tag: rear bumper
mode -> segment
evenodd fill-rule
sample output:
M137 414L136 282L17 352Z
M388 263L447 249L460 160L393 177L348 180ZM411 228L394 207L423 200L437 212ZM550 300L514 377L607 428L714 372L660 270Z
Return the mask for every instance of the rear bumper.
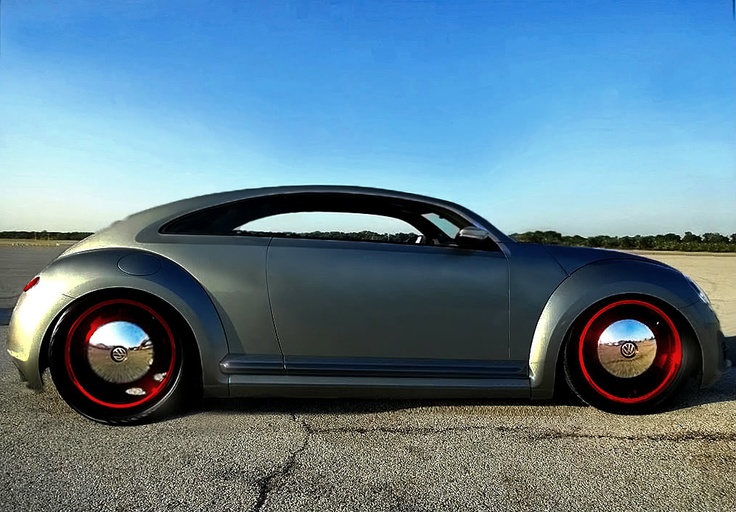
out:
M44 346L45 337L50 336L50 331L59 313L73 300L58 292L54 286L45 285L41 282L35 287L21 295L12 313L8 328L7 351L21 375L21 379L32 389L39 389L43 388L42 372L45 368L47 358L41 352Z

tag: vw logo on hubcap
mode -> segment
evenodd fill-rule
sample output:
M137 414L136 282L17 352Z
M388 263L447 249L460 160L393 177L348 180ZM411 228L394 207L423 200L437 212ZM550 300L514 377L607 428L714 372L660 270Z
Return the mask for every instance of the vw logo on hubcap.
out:
M629 359L635 357L638 352L638 347L635 343L631 341L627 341L621 345L620 349L621 355L625 358Z
M120 363L127 359L128 354L127 349L121 346L116 346L111 350L110 355L111 359L116 362Z

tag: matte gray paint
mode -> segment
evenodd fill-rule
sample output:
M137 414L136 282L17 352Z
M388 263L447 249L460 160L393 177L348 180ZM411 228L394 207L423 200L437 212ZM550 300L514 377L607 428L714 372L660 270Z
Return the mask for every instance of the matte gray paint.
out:
M118 261L118 268L123 272L131 275L142 276L153 275L161 270L162 263L161 259L151 254L135 252L124 256Z
M528 360L530 347L535 327L540 316L551 295L563 280L569 277L541 245L528 244L517 244L510 249L511 255L508 260L510 269L510 282L509 292L511 307L509 312L510 320L510 338L508 358L512 360Z
M508 270L505 256L499 252L476 251L445 247L320 240L274 239L269 247L268 264L268 280L275 324L288 369L291 356L328 357L353 357L463 359L505 360L508 353Z
M723 333L720 329L720 323L713 310L699 299L690 306L683 308L681 312L690 325L700 345L702 360L702 377L701 386L706 387L715 383L721 374L728 369L725 354L725 343Z
M529 244L543 249L551 255L565 271L566 273L571 274L580 268L590 263L608 259L621 259L642 261L668 268L672 268L661 262L649 259L643 256L630 253L624 253L613 250L594 248L546 245Z
M198 281L208 292L219 313L228 340L229 352L282 356L273 323L266 282L266 261L270 238L233 236L170 235L161 237L161 243L148 245L149 249L165 255L175 261Z
M15 307L8 326L7 351L30 389L41 389L43 385L41 368L42 360L41 352L44 340L49 336L59 314L68 306L72 299L62 294L60 283L55 283L44 275L42 280L32 289L21 295Z

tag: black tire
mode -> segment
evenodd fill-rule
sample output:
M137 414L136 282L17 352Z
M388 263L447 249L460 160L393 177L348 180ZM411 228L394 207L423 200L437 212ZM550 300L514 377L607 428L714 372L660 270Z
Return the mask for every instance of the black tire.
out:
M185 350L183 321L168 306L153 299L136 294L128 296L99 296L76 303L65 312L57 323L50 342L49 363L52 379L61 396L73 409L90 419L105 424L132 424L171 414L180 407L184 385Z
M699 371L700 352L697 343L687 329L679 328L674 315L667 306L636 298L626 298L606 302L595 307L578 321L569 333L563 356L565 378L570 388L583 402L605 411L622 414L644 414L658 411L669 405L688 385L696 390Z

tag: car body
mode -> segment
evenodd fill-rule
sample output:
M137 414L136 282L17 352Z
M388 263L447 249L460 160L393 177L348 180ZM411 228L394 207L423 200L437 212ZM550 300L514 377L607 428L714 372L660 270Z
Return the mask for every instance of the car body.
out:
M346 186L295 186L239 190L186 199L137 213L102 230L71 247L30 282L13 311L9 327L8 352L31 388L39 389L47 366L63 398L77 411L99 422L126 423L166 411L193 387L207 396L451 397L549 399L565 381L586 402L614 412L647 412L667 402L684 387L710 386L726 368L725 349L717 319L704 294L690 279L667 265L637 255L597 249L517 243L480 216L457 204L398 191ZM352 219L397 222L413 231L391 235L350 228L310 232L288 224L295 215L326 211ZM288 220L281 231L250 229L264 221Z

